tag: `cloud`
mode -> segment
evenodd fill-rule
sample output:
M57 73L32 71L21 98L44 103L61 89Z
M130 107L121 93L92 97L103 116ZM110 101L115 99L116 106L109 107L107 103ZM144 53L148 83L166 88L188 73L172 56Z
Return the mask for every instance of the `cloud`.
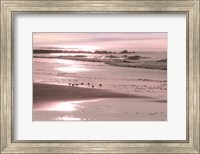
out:
M162 32L164 33L142 32L133 32L127 33L121 32L113 33L106 33L94 32L96 33L91 32L85 33L86 32L82 33L33 33L33 47L35 48L39 47L66 46L85 46L92 46L103 49L108 50L113 50L118 51L123 49L136 50L150 50L155 49L159 51L167 50L167 33Z

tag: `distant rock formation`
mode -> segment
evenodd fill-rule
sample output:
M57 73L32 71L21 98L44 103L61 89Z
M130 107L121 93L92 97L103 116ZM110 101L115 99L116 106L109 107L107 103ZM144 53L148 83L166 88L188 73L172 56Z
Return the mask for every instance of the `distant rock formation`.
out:
M123 54L127 54L129 52L126 50L124 50L119 53Z
M97 50L93 53L98 54L108 54L110 52L106 51L99 51Z
M126 54L135 53L135 51L129 52L126 50L124 50L118 53L122 54Z

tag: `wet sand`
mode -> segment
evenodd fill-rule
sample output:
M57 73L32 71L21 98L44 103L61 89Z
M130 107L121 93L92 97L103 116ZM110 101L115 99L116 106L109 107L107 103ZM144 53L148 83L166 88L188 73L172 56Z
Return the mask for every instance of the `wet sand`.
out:
M103 121L132 121L130 120L139 121L163 121L167 120L166 110L167 104L165 101L148 97L136 95L123 94L114 92L108 90L92 88L75 87L69 86L59 85L47 84L33 83L33 121L64 121L73 120L71 121L80 120Z
M34 98L33 96L34 103L38 103L39 101L43 102L43 101L68 100L86 99L103 98L144 98L148 98L148 97L136 95L122 94L118 93L103 89L89 88L70 86L63 85L45 84L39 83L35 83L33 84L33 88Z

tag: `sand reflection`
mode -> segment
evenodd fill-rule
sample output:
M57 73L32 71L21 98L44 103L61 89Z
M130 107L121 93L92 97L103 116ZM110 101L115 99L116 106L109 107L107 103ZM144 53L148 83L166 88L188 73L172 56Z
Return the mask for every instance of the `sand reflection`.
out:
M51 111L73 111L77 110L77 108L81 102L82 101L72 101L70 102L59 102L54 104L56 105L54 105L48 109L46 110Z
M74 101L58 102L53 103L53 105L51 102L51 105L46 105L46 110L44 107L43 110L50 111L75 111L81 109L85 107L82 103L91 102L96 102L100 100L101 99L95 99L91 100L86 100Z
M67 120L72 121L79 121L84 119L72 117L65 116L63 117L58 117L51 119L54 120L59 120L63 121Z
M89 121L87 120L94 121L133 121L131 120L138 121L167 121L167 113L166 111L167 107L167 103L152 99L148 98L104 98L102 99L96 99L77 101L58 102L46 104L42 109L34 109L33 121Z

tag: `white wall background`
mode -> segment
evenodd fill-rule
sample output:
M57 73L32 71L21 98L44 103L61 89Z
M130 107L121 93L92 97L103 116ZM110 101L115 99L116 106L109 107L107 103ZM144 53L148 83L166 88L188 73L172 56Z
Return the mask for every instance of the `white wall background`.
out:
M150 15L146 14L126 14L116 15L112 14L106 15L84 14L65 14L49 15L19 14L15 16L14 31L14 42L15 62L14 69L15 83L14 110L15 114L14 131L15 140L185 140L186 138L186 15L180 14L174 15L160 14L154 14ZM32 32L168 32L168 84L168 121L164 122L81 122L32 122Z

